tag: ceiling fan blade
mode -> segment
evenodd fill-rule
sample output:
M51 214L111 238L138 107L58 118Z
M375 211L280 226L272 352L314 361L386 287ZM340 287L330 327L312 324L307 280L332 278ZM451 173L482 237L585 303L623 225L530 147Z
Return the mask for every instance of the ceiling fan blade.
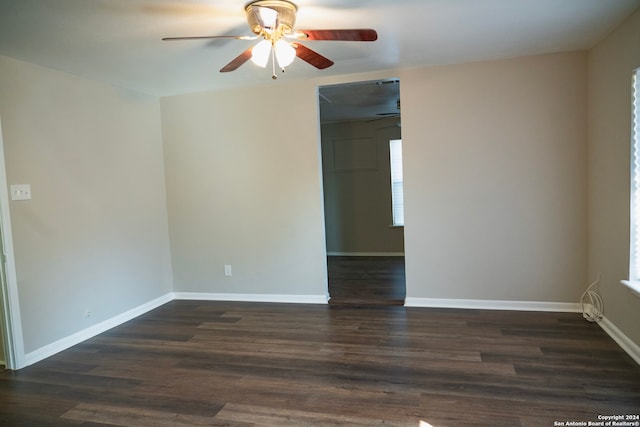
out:
M327 58L314 51L299 43L292 43L292 45L296 51L296 56L301 59L319 69L324 69L331 66L335 63Z
M196 36L174 37L166 37L161 39L164 41L173 41L188 40L211 39L226 39L249 40L254 40L258 38L258 36L227 36L221 35L223 36Z
M237 69L251 58L252 52L253 47L250 48L246 50L239 55L221 69L220 68L220 72L228 72L233 71Z
M327 29L323 30L296 30L291 37L301 40L325 40L348 41L373 41L377 40L377 32L372 29Z

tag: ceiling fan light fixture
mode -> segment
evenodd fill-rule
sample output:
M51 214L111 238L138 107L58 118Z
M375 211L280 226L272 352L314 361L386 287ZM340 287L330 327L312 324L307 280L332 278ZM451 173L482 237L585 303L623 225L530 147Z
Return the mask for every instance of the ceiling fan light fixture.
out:
M299 42L287 42L286 39L309 41L331 41L368 42L377 40L377 32L369 28L304 30L294 31L297 10L297 6L289 0L254 0L244 5L247 22L254 36L234 35L166 37L161 40L186 40L221 39L254 40L260 38L264 39L253 47L249 47L219 70L224 73L236 70L250 59L257 65L264 69L268 64L271 55L272 71L272 78L277 78L275 72L277 66L283 70L297 58L320 70L333 66L334 62L311 49Z
M294 47L291 44L281 39L275 43L275 54L280 68L286 67L291 64L294 60L296 56L296 52Z
M247 21L252 32L258 35L262 35L267 29L271 32L276 32L280 34L290 34L295 24L297 7L294 3L286 0L259 0L253 1L246 5L245 9Z
M268 62L272 47L272 42L268 40L262 40L257 44L253 47L252 52L251 58L252 62L260 67L265 68Z

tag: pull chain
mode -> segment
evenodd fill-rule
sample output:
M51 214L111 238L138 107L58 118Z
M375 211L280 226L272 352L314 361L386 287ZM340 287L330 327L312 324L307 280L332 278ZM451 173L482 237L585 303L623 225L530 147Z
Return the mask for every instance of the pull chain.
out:
M278 78L276 74L275 65L276 60L275 55L275 46L276 45L272 44L271 54L272 58L272 79L275 80Z

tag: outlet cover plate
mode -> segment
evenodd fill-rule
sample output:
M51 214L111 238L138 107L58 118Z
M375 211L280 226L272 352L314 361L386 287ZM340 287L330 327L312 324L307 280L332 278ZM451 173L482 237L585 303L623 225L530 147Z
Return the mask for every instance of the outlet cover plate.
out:
M11 199L15 201L22 200L31 200L31 190L29 184L18 184L16 185L11 185L10 187L11 195Z

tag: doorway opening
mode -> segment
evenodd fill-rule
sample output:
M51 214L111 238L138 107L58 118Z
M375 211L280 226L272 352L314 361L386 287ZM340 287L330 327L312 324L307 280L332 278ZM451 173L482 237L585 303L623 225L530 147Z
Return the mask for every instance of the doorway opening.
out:
M387 79L318 87L318 96L320 117L323 187L328 286L331 304L368 304L403 305L406 294L404 258L404 235L402 185L400 86L400 79Z

